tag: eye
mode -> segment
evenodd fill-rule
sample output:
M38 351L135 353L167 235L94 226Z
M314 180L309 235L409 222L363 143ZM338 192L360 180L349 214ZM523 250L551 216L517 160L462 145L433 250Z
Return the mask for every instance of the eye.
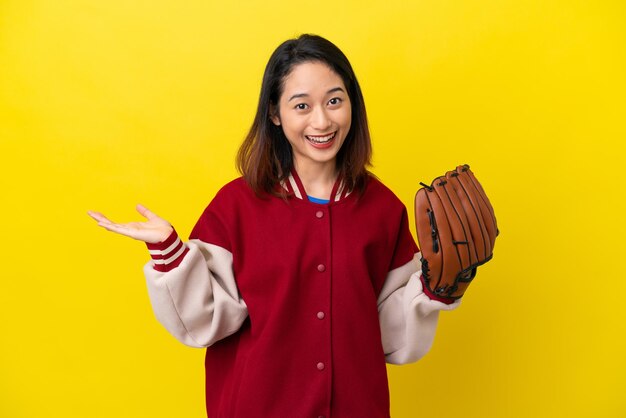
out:
M342 101L342 99L338 97L336 97L331 99L330 99L328 103L331 105L336 105L341 103Z
M300 103L295 106L296 109L301 110L306 110L307 106L308 108L307 104L303 103Z

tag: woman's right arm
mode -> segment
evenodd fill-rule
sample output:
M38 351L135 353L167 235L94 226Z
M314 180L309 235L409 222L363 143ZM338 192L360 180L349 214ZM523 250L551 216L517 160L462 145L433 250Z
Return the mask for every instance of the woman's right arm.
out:
M144 222L136 222L124 224L114 223L98 212L89 212L90 216L98 221L99 225L110 231L146 242L152 259L144 268L151 303L157 319L172 335L184 344L195 347L207 347L237 331L248 315L247 308L240 296L235 281L232 265L232 254L224 248L195 239L184 244L169 223L138 204L137 211L148 219Z

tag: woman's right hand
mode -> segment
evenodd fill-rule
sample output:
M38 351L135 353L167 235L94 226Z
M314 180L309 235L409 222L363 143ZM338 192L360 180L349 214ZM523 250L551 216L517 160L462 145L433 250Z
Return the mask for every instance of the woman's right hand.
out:
M110 231L142 241L147 243L154 244L165 241L173 231L173 228L169 222L161 218L143 206L138 204L135 209L148 220L143 222L117 223L113 222L99 212L92 211L88 211L88 215L97 221L98 225Z

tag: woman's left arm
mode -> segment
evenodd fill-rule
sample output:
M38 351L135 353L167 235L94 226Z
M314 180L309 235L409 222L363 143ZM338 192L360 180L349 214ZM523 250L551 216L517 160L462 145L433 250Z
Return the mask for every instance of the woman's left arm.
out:
M455 310L460 304L460 298L449 305L436 300L432 300L424 293L421 278L421 253L417 253L413 259L404 265L394 269L387 274L386 280L378 298L378 307L383 347L387 363L396 364L404 364L417 361L427 353L432 345L434 338L440 310Z

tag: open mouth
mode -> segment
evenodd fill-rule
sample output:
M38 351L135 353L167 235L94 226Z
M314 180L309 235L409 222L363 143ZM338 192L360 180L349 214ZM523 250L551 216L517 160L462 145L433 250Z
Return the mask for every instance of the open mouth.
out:
M335 131L335 132L321 136L317 136L305 135L306 139L314 146L318 148L330 146L334 139L336 135L337 131Z

